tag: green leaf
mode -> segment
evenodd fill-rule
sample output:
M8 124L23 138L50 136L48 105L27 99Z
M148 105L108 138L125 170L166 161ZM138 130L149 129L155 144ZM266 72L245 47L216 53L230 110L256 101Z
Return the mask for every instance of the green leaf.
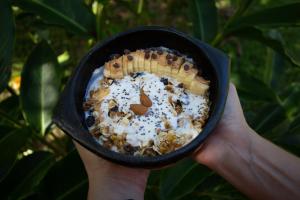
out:
M252 127L260 134L264 135L271 131L281 124L282 122L286 120L286 115L284 107L279 104L275 103L273 104L268 104L265 106L260 108L258 112L257 113L256 117L253 121L252 123Z
M86 199L88 187L87 176L82 162L76 150L74 150L61 160L56 163L49 171L46 176L41 183L38 192L42 194L42 199L54 199L59 200L66 199L70 199L75 196L73 199Z
M160 185L160 194L163 199L178 199L188 194L194 190L204 179L212 174L210 170L205 167L200 165L189 159L180 162L173 167L165 170L162 175Z
M217 9L214 0L190 0L189 3L190 10L191 14L191 18L193 23L193 28L195 36L204 41L209 42L214 38L217 33L218 29L217 14Z
M235 18L244 14L251 5L253 2L253 0L239 0L238 3L238 7L236 12L235 13L234 18Z
M48 170L55 161L53 155L47 152L38 152L22 158L21 160L17 162L10 172L4 180L0 185L0 196L4 199L17 199L21 199L33 193L34 190L39 183L46 174Z
M292 64L296 66L300 66L300 63L295 60L290 54L285 46L281 40L269 34L266 34L261 30L255 27L244 27L226 34L232 35L243 38L257 41L269 47L281 55L288 61Z
M20 99L21 103L24 113L24 115L28 123L42 134L50 123L53 109L56 104L58 99L62 73L62 70L58 63L55 55L53 51L45 41L41 41L31 53L26 62L22 72L22 77L20 95Z
M25 145L31 134L29 130L25 129L15 129L7 127L0 126L1 133L0 146L0 150L1 154L0 159L0 180L2 180L7 174L13 165L14 165L18 152L20 152L21 147Z
M266 64L264 71L264 75L263 73L264 78L263 78L265 83L275 89L279 90L279 82L283 74L284 70L284 60L283 56L273 50L269 48L267 49ZM280 33L279 32L275 30L271 30L270 33L270 34L274 36L272 37L282 41L282 37Z
M15 35L15 29L14 20L11 7L10 0L1 0L0 3L0 94L6 86L10 78L11 72L11 59L13 50Z
M291 91L288 97L283 101L282 105L285 109L288 117L290 118L288 119L293 119L299 112L300 111L299 107L300 91L300 84L298 83L290 85Z
M58 1L48 0L14 0L15 4L19 7L26 11L34 13L38 15L46 22L50 24L58 25L64 27L66 30L82 36L91 36L91 34L95 34L95 19L93 15L89 9L88 9L83 0L62 0Z
M259 79L245 72L246 73L241 73L236 77L234 81L240 94L242 99L243 98L248 100L259 101L266 101L277 102L278 97L272 89L262 81Z
M240 28L238 27L244 26L261 25L265 25L274 27L285 26L289 27L292 26L299 26L300 24L300 3L298 2L296 3L295 3L269 8L252 13L243 17L237 18L236 20L231 23L230 27L233 29Z

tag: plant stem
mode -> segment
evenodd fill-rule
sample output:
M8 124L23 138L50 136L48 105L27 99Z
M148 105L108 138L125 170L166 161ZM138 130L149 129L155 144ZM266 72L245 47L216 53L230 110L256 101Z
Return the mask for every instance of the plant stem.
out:
M143 0L139 0L137 10L137 14L141 14L142 12L143 7L143 3L144 1Z
M4 118L4 119L12 124L18 128L20 128L24 127L24 125L12 118L4 112L1 110L0 111L0 116Z
M6 87L6 88L13 96L17 96L17 94L14 90L14 89L9 86Z
M98 2L97 4L96 19L96 30L97 36L96 36L98 41L102 38L101 23L102 14L104 6L104 5Z

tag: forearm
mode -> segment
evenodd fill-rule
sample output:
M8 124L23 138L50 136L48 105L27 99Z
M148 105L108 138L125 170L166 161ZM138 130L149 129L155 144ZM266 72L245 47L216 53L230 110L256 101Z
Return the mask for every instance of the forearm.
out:
M144 198L144 193L149 172L148 170L136 169L132 169L120 166L117 166L121 169L111 168L104 168L98 171L94 174L89 174L89 186L88 199L90 200L105 199L110 200L129 199L140 200Z
M223 158L211 164L210 167L221 175L230 182L237 188L251 198L260 199L300 199L300 163L299 159L274 145L253 132L249 127L239 134L248 134L249 143L238 142L234 139L225 141L223 147L224 155L223 153Z

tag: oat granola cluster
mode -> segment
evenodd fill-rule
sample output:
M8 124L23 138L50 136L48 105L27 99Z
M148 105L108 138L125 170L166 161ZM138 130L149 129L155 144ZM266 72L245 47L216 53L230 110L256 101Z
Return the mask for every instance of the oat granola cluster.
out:
M196 73L190 71L194 65L192 60L174 53L164 48L156 49L148 50L139 50L135 52L130 52L126 50L124 56L113 56L113 59L104 64L104 73L101 73L102 67L95 71L88 87L86 95L86 99L83 105L86 117L86 124L90 132L97 140L103 146L114 151L130 155L143 156L154 156L169 153L187 144L200 133L208 117L209 107L208 90L210 82L202 78L198 72ZM182 69L188 74L193 73L193 76L179 75ZM197 84L191 88L192 82L201 80L201 85ZM175 66L177 73L171 73ZM189 70L185 69L187 64L189 63ZM142 51L143 62L141 62L141 53ZM157 67L155 72L152 66ZM162 67L170 69L157 69ZM156 60L154 65L152 60ZM160 61L164 58L164 62Z

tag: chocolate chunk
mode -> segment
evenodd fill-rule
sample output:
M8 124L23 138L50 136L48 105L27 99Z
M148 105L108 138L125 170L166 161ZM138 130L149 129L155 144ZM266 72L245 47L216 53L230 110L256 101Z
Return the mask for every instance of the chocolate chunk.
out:
M110 57L110 59L116 59L120 57L122 55L118 54L112 54Z
M87 117L85 123L86 121L86 125L89 127L93 126L95 122L95 118L91 115Z
M150 53L148 52L146 53L145 54L145 59L149 59L150 57Z
M166 56L166 60L167 58L168 60L173 58L172 57L170 54L167 54Z
M187 71L188 71L190 67L188 66L190 65L185 64L184 66L184 70Z
M131 61L133 60L133 56L129 55L128 54L127 58L130 62Z
M162 55L163 53L163 51L162 50L158 50L157 53L158 55Z
M124 52L124 54L129 54L131 51L129 49L125 49Z
M144 72L136 72L138 73L134 73L132 77L135 78L139 76L145 75L144 74Z
M183 83L181 83L177 85L177 87L182 88L184 87Z
M152 59L157 59L157 56L154 52L151 56Z
M113 67L118 68L121 66L117 63L115 63L114 62Z
M164 85L168 85L168 79L167 78L163 78L163 76L160 80Z
M118 106L114 106L114 107L109 110L113 112L118 112Z

